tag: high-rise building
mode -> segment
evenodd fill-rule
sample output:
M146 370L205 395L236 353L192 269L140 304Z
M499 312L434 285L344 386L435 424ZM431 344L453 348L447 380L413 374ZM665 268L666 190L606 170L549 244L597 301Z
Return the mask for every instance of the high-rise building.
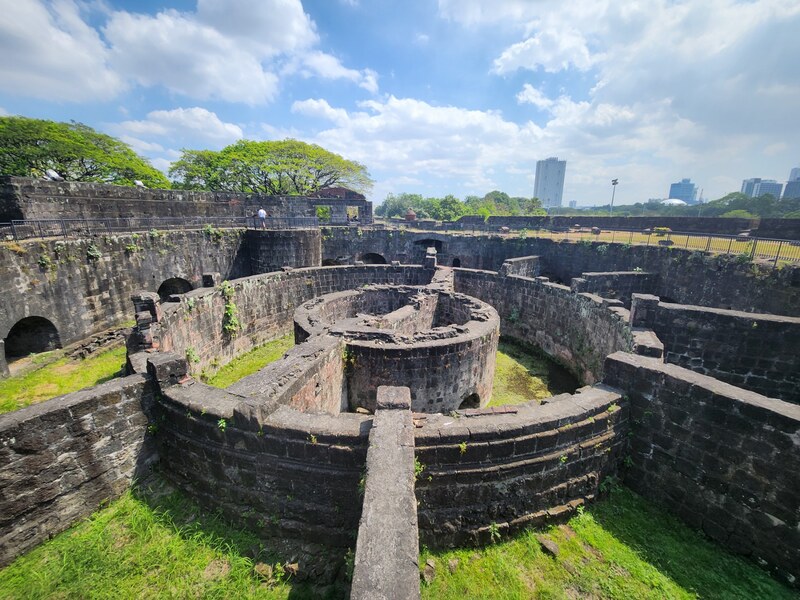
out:
M749 179L745 179L742 183L741 192L749 197L754 197L754 189L756 184L762 182L761 178L753 178Z
M786 200L796 198L800 198L800 178L788 181L785 186L782 199Z
M689 179L684 178L679 182L671 184L668 199L678 199L690 204L696 204L697 189L695 184Z
M791 169L788 181L790 182L798 180L800 180L800 167L796 167Z
M762 180L754 185L752 197L757 197L768 194L772 195L776 199L780 199L783 188L783 184L773 180Z
M568 202L569 208L577 208L577 200L572 200Z
M566 160L560 160L556 157L551 157L544 160L537 161L534 190L534 196L540 200L544 208L560 207L562 204L562 199L565 176L566 164Z

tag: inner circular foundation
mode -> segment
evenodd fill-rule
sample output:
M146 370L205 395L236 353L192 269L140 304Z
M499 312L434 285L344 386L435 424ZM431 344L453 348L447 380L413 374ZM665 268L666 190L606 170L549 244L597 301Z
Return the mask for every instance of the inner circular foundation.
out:
M377 386L406 386L411 389L412 409L417 412L447 412L461 408L477 408L485 406L490 401L495 368L495 357L499 336L499 315L490 305L469 296L428 288L423 289L403 286L368 286L361 289L324 295L304 304L294 314L295 337L298 344L317 336L340 338L344 344L345 393L350 410L365 409L372 412L375 408Z

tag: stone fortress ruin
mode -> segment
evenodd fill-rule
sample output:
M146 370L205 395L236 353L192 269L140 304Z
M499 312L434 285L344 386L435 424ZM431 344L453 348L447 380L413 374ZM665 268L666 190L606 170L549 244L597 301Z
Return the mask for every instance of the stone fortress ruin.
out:
M137 327L128 339L128 376L0 416L1 562L5 563L90 513L153 467L200 503L264 537L310 540L356 551L353 598L412 597L419 594L418 547L484 544L498 528L503 533L564 518L597 496L605 478L615 477L731 550L762 562L779 578L797 585L800 543L800 267L765 265L699 251L505 236L389 230L371 226L371 206L360 200L331 199L342 215L350 202L360 212L360 226L292 227L292 217L306 217L325 199L295 200L157 191L5 178L0 203L8 215L30 219L66 211L76 219L106 218L109 232L18 243L23 252L0 248L0 331L8 357L84 339L135 315ZM583 387L539 402L487 408L499 335L530 343L568 369ZM286 220L285 228L115 231L121 221L161 214L206 219L236 211L245 218L261 203ZM224 389L207 386L200 378L260 344L293 331L296 344L280 359ZM44 254L55 266L43 270Z

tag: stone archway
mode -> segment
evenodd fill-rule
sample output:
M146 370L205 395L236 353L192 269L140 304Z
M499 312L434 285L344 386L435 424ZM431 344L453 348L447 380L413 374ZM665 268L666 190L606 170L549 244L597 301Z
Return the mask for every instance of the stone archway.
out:
M388 262L384 256L380 254L376 253L366 253L361 256L361 261L366 264L388 264Z
M4 341L6 359L19 358L30 354L53 350L61 347L59 332L53 323L44 317L36 316L30 316L22 319L13 325Z
M187 293L193 289L192 284L186 279L178 277L173 277L162 282L157 291L158 294L162 301L166 301L170 295Z

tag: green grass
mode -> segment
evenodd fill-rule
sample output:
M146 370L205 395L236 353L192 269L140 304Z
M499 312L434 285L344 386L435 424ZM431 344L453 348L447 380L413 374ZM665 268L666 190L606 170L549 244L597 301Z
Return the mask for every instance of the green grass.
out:
M294 338L292 333L258 347L238 357L220 369L212 376L204 380L210 385L221 388L226 388L246 376L256 372L268 364L281 358L285 352L294 346Z
M565 524L540 530L528 530L512 538L479 550L467 549L439 552L423 551L420 561L422 567L429 558L436 563L436 577L430 584L422 583L422 598L433 600L501 599L505 600L537 598L560 599L590 598L641 599L675 599L694 598L717 599L797 599L798 595L747 560L731 555L627 489L618 489L610 498L597 503ZM543 534L559 545L557 558L543 552L536 536ZM449 572L448 564L453 558L459 561L454 573Z
M565 524L524 532L481 549L470 548L437 552L422 549L420 566L430 559L436 564L436 576L430 584L422 583L422 598L427 600L516 599L542 598L559 599L591 598L596 599L797 599L798 594L774 580L750 561L731 555L626 488L617 488L609 497L591 506ZM255 563L282 565L295 560L294 551L263 546L257 537L199 508L184 496L155 482L149 490L128 492L86 520L27 553L0 572L0 599L99 598L345 598L343 584L319 588L285 577L267 583L254 572ZM543 553L536 536L544 535L559 544L557 557ZM317 553L315 560L337 562L342 559ZM459 561L452 574L447 567L451 558Z
M331 587L325 590L301 584L296 585L286 576L267 583L254 572L254 563L261 562L272 565L282 565L292 559L263 547L255 536L234 527L212 514L205 513L179 493L169 491L157 497L129 492L91 517L34 549L0 572L0 599L84 598L261 598L265 599L343 597L342 590Z
M42 353L31 358L31 363L39 367L20 375L0 380L0 413L12 411L48 399L102 383L117 376L125 362L125 346L120 347L92 355L83 360L79 359L75 360L64 357L53 360L61 351Z
M496 358L495 376L491 401L487 406L496 406L523 403L533 399L539 400L565 392L573 392L578 386L574 378L564 369L542 354L524 344L503 337L499 342Z

